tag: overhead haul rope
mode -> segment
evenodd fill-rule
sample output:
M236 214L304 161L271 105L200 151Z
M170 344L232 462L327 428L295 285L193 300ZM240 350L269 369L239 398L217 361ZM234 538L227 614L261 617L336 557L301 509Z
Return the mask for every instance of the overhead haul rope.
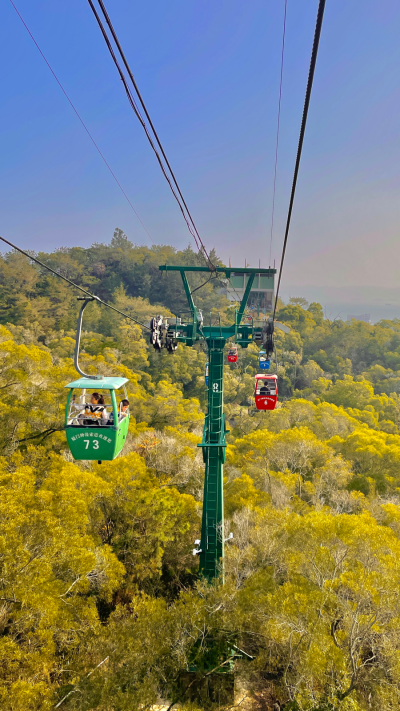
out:
M92 0L88 0L89 3L98 23L108 48L123 82L129 101L134 103L133 109L143 128L150 143L156 155L163 173L179 206L190 233L194 239L199 252L205 256L211 271L215 272L215 266L212 262L195 224L177 181L143 99L135 79L125 55L104 3L103 0L97 0L128 74L155 138L178 193L183 203L184 210L175 192L158 153L150 136L146 125L132 96L116 57L105 29L94 7ZM241 299L232 283L232 287L235 292L239 302ZM216 275L217 280L225 286L219 277ZM202 287L196 287L195 291ZM184 209L186 210L187 215L186 217Z
M148 231L138 214L129 198L106 159L74 105L51 66L41 49L14 3L13 0L9 0L21 21L35 45L55 79L69 103L83 127L96 149L115 181L139 221L152 243L155 244L154 241Z
M291 193L289 205L283 246L274 309L273 314L273 318L275 318L283 267L292 212L301 157L304 138L308 112L318 51L326 0L319 0L315 31L310 65L304 105L300 133L295 166Z
M271 220L270 241L269 266L271 266L274 219L277 171L278 153L279 144L280 124L282 90L283 74L284 56L285 44L286 24L287 6L287 0L285 0L284 10L283 31L282 44L281 59L280 78L279 95L278 106L277 127L276 140L275 155L274 176L273 187L272 210Z
M99 5L111 33L116 46L127 71L136 93L150 126L163 158L167 167L163 163L162 159L155 146L146 124L140 113L122 70L116 57L105 28L92 0L88 0L90 6L95 17L107 46L121 78L130 104L136 116L140 122L146 134L148 140L156 156L161 169L178 204L189 231L193 238L199 251L204 254L209 265L210 271L215 271L215 266L211 261L209 255L201 238L183 196L174 173L168 160L163 147L156 131L131 70L104 4L103 0L98 0ZM175 184L176 192L173 186L172 182ZM168 176L168 171L172 179Z
M97 0L110 30L123 62L134 87L137 95L161 152L169 171L183 204L195 234L208 261L213 269L214 267L199 234L195 224L179 186L174 173L168 160L158 135L156 131L134 77L124 53L104 4L103 0Z
M56 276L62 279L70 285L81 291L89 297L93 299L97 302L111 309L129 320L130 320L148 330L152 330L148 326L140 322L111 305L88 291L53 269L39 260L4 238L0 236L0 239L11 247L39 265L49 271Z
M209 278L202 284L191 291L191 295L196 292L196 291L200 289L210 282L213 277L213 274L211 274ZM218 278L216 277L214 276L214 278Z

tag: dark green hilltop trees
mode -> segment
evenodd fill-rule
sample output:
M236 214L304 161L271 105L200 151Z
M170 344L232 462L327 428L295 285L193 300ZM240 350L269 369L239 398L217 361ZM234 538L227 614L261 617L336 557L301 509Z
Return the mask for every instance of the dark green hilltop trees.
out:
M160 708L231 708L215 695L197 701L189 671L195 668L196 684L210 676L210 653L215 655L217 666L230 660L220 657L234 646L248 654L235 662L235 707L259 711L390 711L400 708L400 320L372 324L325 319L320 305L299 299L279 305L277 319L291 327L290 333L276 332L280 403L275 412L256 412L252 397L258 360L256 345L240 351L237 364L225 364L225 412L230 430L224 473L226 538L225 584L208 584L198 575L198 557L191 552L200 535L204 466L200 449L207 397L204 381L206 355L201 345L156 353L141 328L94 304L86 307L81 360L84 371L129 379L130 428L122 455L111 462L73 462L63 430L67 383L76 379L72 358L78 307L74 290L12 251L0 259L0 518L1 583L0 588L0 708L5 711L131 711ZM37 256L47 264L144 323L156 313L172 314L187 306L179 274L160 275L159 264L203 265L203 259L189 248L180 252L169 246L145 247L133 245L119 229L109 243L58 250ZM232 308L215 278L196 292L197 307L220 316L223 324L232 322ZM199 287L205 275L190 274L191 288Z

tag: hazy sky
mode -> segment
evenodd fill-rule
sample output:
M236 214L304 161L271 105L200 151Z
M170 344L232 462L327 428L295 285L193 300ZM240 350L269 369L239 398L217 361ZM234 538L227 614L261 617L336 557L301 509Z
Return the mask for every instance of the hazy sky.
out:
M127 0L106 0L107 7L205 245L215 246L221 257L234 263L268 266L274 155L284 0L156 0L144 3ZM327 0L318 60L284 274L284 285L397 286L399 273L400 163L399 121L400 5L397 0ZM21 246L38 250L110 240L115 226L121 227L134 242L149 244L148 237L109 174L8 0L2 0L0 22L1 100L0 123L0 234ZM185 247L191 239L141 127L134 116L86 0L14 0L18 8L130 198L155 242ZM315 23L317 0L288 0L287 27L273 257L279 261Z

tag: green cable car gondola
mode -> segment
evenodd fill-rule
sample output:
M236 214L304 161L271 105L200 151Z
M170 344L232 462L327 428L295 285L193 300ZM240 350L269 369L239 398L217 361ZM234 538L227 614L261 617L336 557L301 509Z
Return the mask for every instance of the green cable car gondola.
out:
M129 424L129 404L125 387L128 379L120 377L108 377L100 375L89 375L83 372L79 365L79 353L83 314L84 310L89 302L96 300L96 297L87 298L77 297L84 302L80 310L78 321L74 358L74 365L81 378L64 386L70 390L68 395L65 416L65 427L68 444L75 460L85 460L110 461L116 458L123 448L127 436ZM123 387L123 400L117 405L116 391ZM108 390L110 402L96 405L103 397ZM95 406L86 401L86 390L93 391L91 401ZM73 391L79 391L78 397ZM107 404L111 408L107 412Z
M120 377L105 377L101 380L97 380L95 386L93 379L83 377L64 386L70 389L67 402L65 422L67 441L74 459L79 460L88 460L109 461L114 459L121 452L126 439L129 423L129 413L121 412L121 407L117 405L116 391L124 387L124 397L126 398L125 386L127 379ZM107 419L91 417L85 411L86 390L94 390L102 392L108 391L110 395L112 411ZM73 390L79 390L78 399Z

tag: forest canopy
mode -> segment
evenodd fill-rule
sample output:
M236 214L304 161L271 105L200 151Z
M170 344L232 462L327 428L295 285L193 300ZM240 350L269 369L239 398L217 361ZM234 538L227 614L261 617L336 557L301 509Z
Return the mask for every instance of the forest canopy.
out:
M291 330L276 332L280 403L274 412L256 412L252 396L258 361L256 345L240 350L237 364L225 364L225 411L230 430L224 474L226 530L234 534L226 548L225 583L208 584L198 575L198 559L192 555L193 544L200 534L204 468L199 448L207 399L204 381L205 348L179 345L175 354L153 351L142 328L93 303L86 308L81 363L88 372L127 377L131 416L128 438L121 456L112 462L73 462L64 433L65 384L74 379L73 354L78 306L73 288L18 253L10 251L0 259L0 394L0 521L1 586L0 605L0 708L6 711L151 709L162 702L188 710L201 709L182 679L194 667L199 679L207 677L210 650L241 649L235 668L238 706L259 711L365 711L400 708L400 319L373 324L325 319L321 305L296 298L280 303L277 318ZM144 323L156 313L175 314L186 309L184 292L176 274L159 275L159 264L203 264L202 257L189 248L180 252L167 245L148 248L132 244L119 228L109 244L65 248L37 255L42 262ZM234 312L218 279L211 279L195 293L197 306L229 323ZM193 289L202 286L201 275L190 280Z

